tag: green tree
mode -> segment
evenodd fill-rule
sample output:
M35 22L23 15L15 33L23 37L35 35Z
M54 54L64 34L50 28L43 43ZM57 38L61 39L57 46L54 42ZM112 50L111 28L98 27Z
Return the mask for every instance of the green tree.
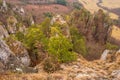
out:
M17 39L18 40L22 42L24 41L25 37L23 33L21 32L17 32L15 35L15 36Z
M72 50L73 45L72 44L68 39L59 32L60 31L56 29L52 29L51 33L52 32L57 32L58 33L57 36L51 36L49 40L48 48L48 52L51 56L56 57L57 57L58 61L61 62L69 62L75 60L76 60L76 55ZM56 31L53 31L54 30Z
M44 16L50 18L54 17L53 16L53 13L49 12L44 13Z
M109 42L107 42L106 45L106 49L112 50L116 50L120 48L116 45Z
M26 35L25 36L25 40L24 41L25 45L29 48L33 48L36 42L40 42L41 44L45 44L47 40L45 39L47 39L40 28L40 26L33 26L35 27L30 27L28 30Z
M75 9L79 9L80 10L81 9L83 5L77 2L73 2L73 6Z
M34 66L38 64L44 59L46 55L45 54L47 49L48 41L47 37L45 36L41 28L43 26L39 25L34 25L30 27L29 27L25 35L24 36L24 41L23 42L27 48L29 52L29 54L31 58L32 63L31 66Z
M56 0L57 4L66 5L67 5L67 4L66 0Z
M79 33L77 28L75 27L71 27L70 32L71 32L71 36L73 45L73 50L76 52L81 54L85 56L87 54L87 50L85 42L85 38Z
M41 29L43 33L44 33L46 37L49 37L50 31L50 20L51 19L47 18L41 23Z

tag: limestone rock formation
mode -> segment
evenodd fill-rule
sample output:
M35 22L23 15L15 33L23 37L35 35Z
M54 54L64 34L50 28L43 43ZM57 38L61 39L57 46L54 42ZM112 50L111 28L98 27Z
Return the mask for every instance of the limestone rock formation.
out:
M16 57L21 61L24 66L29 66L30 64L30 58L28 52L22 44L22 43L16 40L10 39L8 37L7 43L9 47Z
M120 70L115 70L111 73L111 77L115 80L120 80Z
M51 21L51 25L53 25L55 23L59 23L61 26L62 24L61 29L62 33L68 38L70 37L70 31L66 21L64 19L61 15L57 15L53 17Z
M0 38L5 38L9 36L8 32L5 28L5 26L1 25L0 26Z
M2 40L0 38L0 61L4 64L5 64L10 60L8 59L11 54L13 54L11 50L9 48L7 44L6 46L6 43Z
M8 45L1 39L0 40L0 62L2 62L2 64L7 68L5 69L10 69L14 67L14 68L17 67L22 67L23 66L20 61L20 59L19 61L17 57L15 57L14 53L10 50Z
M7 26L8 32L12 34L15 33L16 29L17 30L16 26L17 22L17 20L14 16L10 16L7 20Z
M5 12L6 11L8 10L8 6L5 0L2 0L4 1L0 1L2 2L1 11Z
M14 71L23 72L29 71L30 73L31 70L35 71L33 70L35 69L31 69L28 67L30 63L30 59L27 52L24 48L21 47L20 42L19 44L12 43L15 44L13 46L14 48L16 44L16 47L18 45L18 48L16 50L19 48L19 49L22 48L21 51L21 56L20 54L18 55L14 55L16 54L12 52L9 47L5 42L5 40L4 42L1 38L0 40L0 69L3 69L1 70L0 71L0 72L4 70L5 69L6 70L10 70ZM17 52L19 52L18 50Z

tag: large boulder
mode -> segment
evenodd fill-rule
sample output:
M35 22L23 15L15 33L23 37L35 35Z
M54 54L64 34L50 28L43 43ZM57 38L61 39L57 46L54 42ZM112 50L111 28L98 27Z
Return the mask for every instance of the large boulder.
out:
M100 60L104 61L109 62L119 63L120 61L120 50L116 51L117 50L104 50L103 54L101 56Z
M23 32L23 34L26 30L26 26L21 22L20 23L18 19L17 21L17 18L13 16L9 16L7 20L7 26L6 26L9 33L12 34L19 32ZM23 18L21 17L23 16L19 16L19 19Z
M114 70L111 74L112 80L120 80L120 70Z
M4 42L1 38L0 41L0 72L4 71L5 70L11 70L17 72L37 72L37 70L29 67L28 66L30 63L30 59L26 50L24 48L23 51L20 47L21 47L19 42L19 50L20 48L21 52L21 55L17 55L13 52L11 50L7 44L5 42L5 40ZM15 47L15 45L18 45L17 43L15 44L15 42L13 47ZM16 48L16 52L18 49L18 48Z
M1 39L0 40L0 62L2 63L2 67L4 65L6 69L12 69L13 70L17 68L18 67L23 67L23 66L19 60L18 60L16 56L15 58L15 56L11 50L10 50L8 45Z
M31 61L30 62L30 58L28 52L22 44L22 43L16 40L9 37L9 38L6 39L6 42L11 50L14 54L21 62L24 66L29 66Z
M9 61L8 58L9 58L11 54L13 54L11 50L9 48L7 44L6 46L6 43L2 40L0 38L0 61L5 64Z
M107 56L110 52L110 50L104 50L103 54L101 55L101 59L99 60L106 60L107 58Z

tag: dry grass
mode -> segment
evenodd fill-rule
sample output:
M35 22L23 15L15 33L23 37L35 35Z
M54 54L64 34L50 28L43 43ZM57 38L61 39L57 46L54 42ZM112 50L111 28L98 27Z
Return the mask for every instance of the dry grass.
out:
M48 5L28 5L24 6L25 10L30 13L32 13L35 17L36 15L36 19L37 23L38 23L44 20L44 13L50 12L54 14L66 14L70 12L71 10L69 7L57 4L52 4Z
M117 15L120 13L119 9L118 11L117 8L120 8L120 4L119 6L120 2L119 0L113 0L115 1L111 0L103 0L103 3L101 3L101 7L102 6L109 9L110 10L112 11L110 11L106 10L100 7L98 7L96 3L99 1L97 0L79 0L84 6L87 10L88 9L91 13L93 13L99 10L100 9L102 9L107 12L107 11L111 13L110 14L111 18L115 19L119 19L118 18L120 15ZM116 9L116 10L115 11L115 9ZM117 13L117 14L116 15L116 13Z
M86 9L87 9L92 13L93 13L99 9L100 8L96 5L97 1L98 0L79 0L81 4L82 3L83 4Z
M120 0L103 0L103 1L102 5L107 7L110 8L120 8Z
M118 26L113 26L113 27L112 31L111 36L117 40L120 40L120 28L116 27Z

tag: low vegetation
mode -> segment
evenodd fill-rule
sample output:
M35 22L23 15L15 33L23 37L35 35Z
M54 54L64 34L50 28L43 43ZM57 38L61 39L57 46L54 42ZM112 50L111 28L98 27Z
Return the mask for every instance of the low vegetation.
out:
M118 50L120 48L116 45L108 42L106 44L106 49L113 50Z
M58 4L65 5L66 7L67 3L66 0L56 0L57 5Z
M29 53L32 62L31 66L34 66L38 64L43 62L44 67L45 71L50 72L54 72L52 71L58 70L60 62L61 63L66 63L74 61L77 59L77 54L80 54L84 56L84 57L88 56L88 54L94 53L99 53L94 50L93 47L93 46L97 44L101 44L102 45L98 47L104 49L104 48L105 44L107 49L114 49L118 48L110 43L107 43L110 30L109 30L112 24L112 21L107 14L106 14L101 10L100 10L94 14L90 14L90 12L83 8L77 7L76 6L77 9L70 14L68 15L64 15L63 14L64 18L61 18L62 16L51 23L52 20L54 16L50 13L45 13L45 15L46 19L40 24L35 24L28 27L26 32L24 33L18 31L14 36L17 38L14 38L22 42L27 49ZM90 42L92 45L93 43L92 47L89 47ZM17 25L20 27L21 24ZM91 51L87 51L90 49L91 49Z

